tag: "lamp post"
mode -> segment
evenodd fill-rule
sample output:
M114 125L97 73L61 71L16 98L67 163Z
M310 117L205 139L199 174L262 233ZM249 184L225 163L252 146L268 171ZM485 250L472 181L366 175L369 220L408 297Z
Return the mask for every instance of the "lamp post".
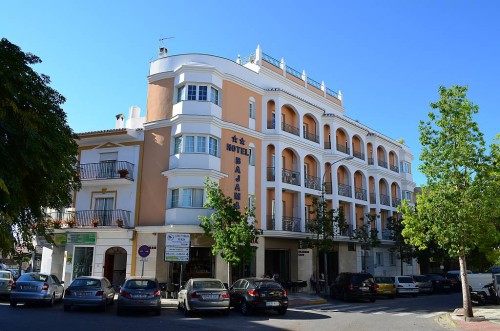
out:
M327 173L325 168L325 170L322 179L322 184L321 199L322 203L321 218L322 216L323 218L326 213L325 189L326 184L325 179L326 173ZM325 251L324 256L324 279L322 280L319 274L318 277L318 284L322 281L324 281L324 288L327 295L328 293L327 286L328 282L327 255ZM342 158L331 163L331 167L332 166L337 163L344 161L350 160L354 158L353 156L347 156L343 158Z

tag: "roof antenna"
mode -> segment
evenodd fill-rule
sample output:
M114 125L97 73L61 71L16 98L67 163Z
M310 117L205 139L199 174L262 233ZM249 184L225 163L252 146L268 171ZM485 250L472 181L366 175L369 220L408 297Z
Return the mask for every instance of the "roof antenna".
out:
M164 37L159 39L159 50L158 57L161 58L167 57L168 50L166 46L163 45L163 42L166 40L175 38L172 36L170 37Z

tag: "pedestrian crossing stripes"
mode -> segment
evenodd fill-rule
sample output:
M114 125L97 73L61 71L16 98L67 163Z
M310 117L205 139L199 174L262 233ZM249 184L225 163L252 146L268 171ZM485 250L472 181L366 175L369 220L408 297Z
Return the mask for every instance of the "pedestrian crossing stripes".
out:
M432 318L447 313L446 311L442 311L432 312L419 310L410 312L407 308L402 307L396 308L390 308L386 306L361 305L343 304L321 304L319 305L314 305L289 307L289 310L296 311L311 311L327 313L345 312L352 313L369 313L375 315L388 315L402 317L413 315L418 318Z

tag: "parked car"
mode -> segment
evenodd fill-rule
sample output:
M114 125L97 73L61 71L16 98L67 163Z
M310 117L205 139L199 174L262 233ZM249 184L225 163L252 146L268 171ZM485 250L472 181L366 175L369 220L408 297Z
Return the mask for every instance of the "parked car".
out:
M12 274L14 280L17 280L18 279L20 275L19 273L19 269L8 269L8 272L9 270ZM24 273L23 270L22 273Z
M450 280L451 284L451 291L459 292L462 290L461 285L461 279L460 270L451 270L444 274L445 278ZM471 270L466 270L467 275L473 274Z
M75 279L65 291L63 302L64 306L64 311L70 311L72 307L95 307L99 308L103 311L105 311L108 304L114 304L115 290L109 280L104 277L80 276Z
M410 276L418 287L420 295L421 294L423 293L430 294L434 291L433 286L431 279L427 276L423 275L412 275Z
M211 278L192 278L185 283L178 294L178 309L183 310L185 317L190 316L193 311L206 311L215 310L220 311L227 315L230 311L230 295L228 290L220 280Z
M58 279L56 275L33 272L27 273L20 276L17 281L13 284L10 297L10 306L15 307L20 302L30 303L32 302L45 303L51 306L57 301L62 301L64 293L63 282Z
M117 315L122 315L125 310L153 310L157 316L161 314L161 290L158 282L155 278L147 277L132 277L127 279L126 279L124 284L120 290L117 303Z
M263 278L244 278L236 281L229 289L230 297L230 305L239 310L243 315L247 315L257 310L275 310L281 315L287 314L288 302L287 292L281 284L271 279Z
M390 298L393 299L397 294L396 288L394 283L391 277L383 276L375 276L374 279L376 292L377 296L385 296Z
M440 275L436 274L428 274L427 277L429 277L433 285L433 289L435 293L439 292L450 293L451 291L451 281Z
M354 299L367 299L371 302L376 301L376 291L373 276L369 273L352 273L346 272L344 273L340 273L330 287L330 295L334 298L339 298L346 301Z
M399 295L409 294L415 297L419 294L419 289L411 277L407 276L394 276L392 278L396 287L397 293Z
M11 272L7 270L1 270L0 273L0 296L10 297L11 289L14 282L13 276Z

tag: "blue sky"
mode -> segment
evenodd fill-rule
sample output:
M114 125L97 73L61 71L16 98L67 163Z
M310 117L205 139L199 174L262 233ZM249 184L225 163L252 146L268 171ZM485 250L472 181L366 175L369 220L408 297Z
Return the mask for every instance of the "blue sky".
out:
M278 59L284 58L289 66L300 71L305 69L309 77L326 83L329 88L342 91L347 116L395 139L403 138L414 154L414 179L419 186L426 180L417 170L420 149L418 129L419 120L426 120L430 102L438 100L438 86L469 85L468 97L481 108L476 118L488 145L499 131L498 96L500 92L500 1L454 1L448 0L400 1L197 1L88 1L83 2L68 1L3 1L0 13L0 37L5 37L26 51L37 55L44 61L34 69L51 77L52 86L67 98L64 108L68 116L68 122L75 132L81 132L114 128L115 114L127 113L131 105L141 106L141 115L145 116L149 62L157 57L159 37L175 36L165 42L170 54L205 53L235 59L238 54L249 55L260 44L264 52Z

